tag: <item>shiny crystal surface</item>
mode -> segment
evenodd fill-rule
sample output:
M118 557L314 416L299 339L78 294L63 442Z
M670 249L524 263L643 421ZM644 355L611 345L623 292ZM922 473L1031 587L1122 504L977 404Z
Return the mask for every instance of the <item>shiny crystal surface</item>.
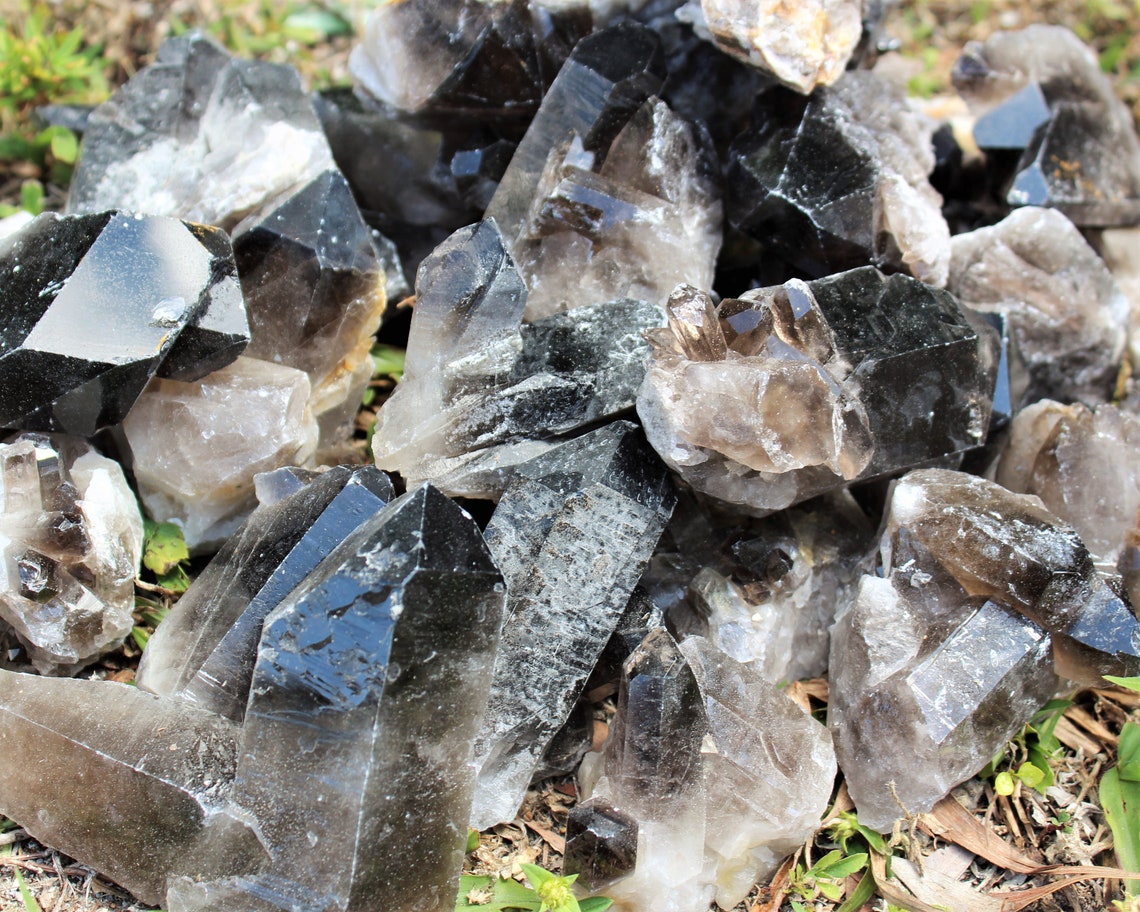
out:
M952 295L901 275L886 277L870 266L812 282L794 281L723 301L715 311L709 295L682 285L669 300L669 327L649 334L654 354L636 406L649 439L666 463L698 490L760 516L784 508L828 490L979 446L986 438L998 359L996 332L963 310Z
M255 506L254 475L285 465L304 465L314 455L319 431L308 406L311 388L307 377L302 371L242 356L231 365L193 383L159 379L152 382L123 423L141 499L153 519L179 523L189 546L204 550L218 545L236 529Z
M171 909L263 910L267 903L295 910L374 910L450 912L454 907L474 778L470 761L472 737L483 712L505 597L502 579L472 518L437 491L426 485L391 503L352 534L266 619L240 743L232 800L233 814L254 814L271 860L258 871L218 881L175 881L168 901Z
M141 70L88 118L80 160L70 187L68 211L82 213L118 208L231 228L243 217L300 182L310 180L333 165L330 149L296 71L292 67L231 57L220 45L198 33L167 40L151 65Z
M504 577L509 595L501 645L495 664L486 719L476 739L475 756L479 779L471 821L478 829L514 819L545 746L566 720L593 667L620 620L634 588L672 511L675 495L665 469L634 425L619 421L568 442L519 467L485 531L489 548Z
M262 626L267 615L327 557L332 550L395 496L389 479L373 467L336 467L318 476L281 499L259 506L193 583L147 644L136 681L139 688L197 705L238 722L244 717Z
M994 154L995 167L1001 168L1003 155L1014 164L1002 173L1005 202L1011 206L1046 206L1059 209L1080 226L1135 224L1140 218L1140 143L1128 109L1116 98L1108 78L1101 71L1095 52L1065 27L1036 24L1019 31L996 32L984 42L968 42L953 71L954 84L978 118L973 133L979 146Z
M4 303L0 334L0 427L89 435L124 418L155 372L193 380L237 357L248 338L248 327L229 242L221 231L168 218L143 218L118 211L84 216L42 215L0 245L0 281Z
M870 72L856 70L805 100L781 88L761 96L758 103L764 115L757 126L739 136L733 144L726 170L726 213L731 224L756 238L793 265L814 278L872 263L885 269L903 271L936 286L945 285L949 264L949 229L940 210L942 199L927 180L935 164L929 127L911 110L901 90Z
M12 655L0 657L0 664L28 661L43 674L72 674L121 644L133 629L134 581L143 547L143 527L137 504L119 465L101 455L81 438L24 433L0 445L0 626L15 634L20 643Z

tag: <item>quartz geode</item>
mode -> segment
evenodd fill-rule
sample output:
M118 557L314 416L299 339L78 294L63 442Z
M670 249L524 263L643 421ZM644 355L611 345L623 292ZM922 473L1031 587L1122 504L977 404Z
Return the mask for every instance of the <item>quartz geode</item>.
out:
M687 286L678 287L668 303L669 327L649 333L654 355L636 404L650 441L665 461L697 490L762 516L829 490L940 458L958 455L984 442L989 422L998 360L998 340L992 327L962 309L953 295L899 274L887 277L871 266L810 282L791 280L782 286L751 291L714 307L709 294Z
M0 244L0 281L4 304L0 316L0 427L90 435L122 420L155 374L190 381L229 363L240 354L250 335L230 243L223 231L168 218L139 216L110 211L84 216L42 215Z
M136 501L118 464L98 454L83 439L26 433L0 445L0 628L10 627L23 647L0 659L0 664L21 656L44 674L72 674L121 644L133 627L134 581L143 547L143 525Z

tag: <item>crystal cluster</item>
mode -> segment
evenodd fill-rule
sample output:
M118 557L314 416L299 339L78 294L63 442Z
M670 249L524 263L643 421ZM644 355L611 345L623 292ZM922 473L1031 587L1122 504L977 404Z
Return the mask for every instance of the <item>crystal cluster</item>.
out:
M81 438L24 433L0 445L0 627L13 630L21 646L5 659L22 656L43 674L72 674L120 644L133 628L134 582L143 546L143 526L138 507L119 465L95 451Z

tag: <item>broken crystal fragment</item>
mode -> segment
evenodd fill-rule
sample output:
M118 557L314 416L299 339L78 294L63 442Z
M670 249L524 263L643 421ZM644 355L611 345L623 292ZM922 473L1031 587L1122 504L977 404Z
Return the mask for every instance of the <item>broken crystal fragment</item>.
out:
M251 335L247 356L305 371L312 387L310 409L321 426L321 443L325 447L347 438L373 368L369 350L385 309L385 277L371 232L359 213L345 178L336 170L327 171L242 222L234 231L234 251L250 315Z
M231 365L192 384L160 379L152 382L122 424L143 503L154 520L175 522L182 527L188 546L204 551L233 533L255 504L254 475L285 465L304 465L311 460L317 443L317 426L308 407L311 385L302 371L242 356Z
M1014 212L998 224L955 236L951 244L953 253L948 288L973 310L1000 314L1007 320L1018 354L1028 370L1030 382L1018 406L1046 397L1066 401L1104 402L1111 396L1127 341L1130 306L1103 261L1085 241L1076 227L1060 212L1028 206Z
M148 642L135 682L142 689L188 702L240 722L244 714L262 626L266 616L328 556L329 552L395 496L389 479L373 467L335 467L273 503L261 505L198 576Z
M249 336L230 244L222 231L166 218L145 218L116 211L86 216L42 215L0 245L0 280L5 304L0 322L0 427L66 432L86 436L122 420L155 372L195 378L236 358Z
M792 280L782 286L751 291L721 303L713 320L711 297L693 288L678 287L669 303L669 327L649 334L654 354L636 405L649 439L663 459L696 489L761 516L849 483L969 450L986 440L998 357L996 332L977 317L963 310L952 295L902 275L884 276L871 266L811 282Z
M700 0L699 4L693 0L678 11L678 15L694 24L699 34L710 39L724 52L763 71L798 92L807 95L819 86L831 85L841 76L859 44L863 31L863 3L859 0L813 0L792 4L777 0Z
M401 473L410 485L428 479L450 494L479 497L499 496L512 467L550 448L548 439L601 421L631 407L644 374L649 349L641 333L664 322L660 308L643 301L621 300L579 309L520 326L527 291L492 220L456 232L422 264L417 280L417 301L412 319L403 379L379 412L372 447L378 467Z
M511 246L519 235L530 210L551 152L577 136L585 153L602 155L631 116L660 88L664 74L660 39L648 28L628 22L597 31L579 42L557 75L513 157L485 214L494 219Z
M926 575L948 576L970 596L991 600L1009 610L1019 612L1052 635L1058 673L1073 680L1096 684L1102 674L1133 675L1140 671L1140 624L1127 601L1119 595L1120 576L1098 574L1091 555L1074 530L1044 508L1036 496L1012 493L994 482L959 472L930 469L911 472L895 485L881 549L886 570L913 566Z
M838 621L832 633L829 720L840 765L862 824L886 832L898 817L929 811L953 786L979 771L1059 688L1050 655L1050 637L1034 623L983 597L972 597L943 571L927 572L910 560L885 578L863 576L856 605ZM894 491L892 511L897 509L908 490L903 481Z
M665 103L654 98L642 105L608 147L597 154L586 152L578 137L553 149L548 159L527 218L512 250L529 290L526 318L531 320L591 303L629 297L661 303L680 281L710 288L721 239L722 212L719 191L719 170L708 136L673 113Z
M0 446L0 628L11 625L31 663L43 674L72 674L121 643L133 627L134 581L142 552L143 526L135 499L118 464L98 454L83 439L25 433ZM6 656L0 656L0 665L10 665Z
M489 548L506 580L509 598L500 651L496 660L486 719L474 745L478 785L471 824L481 829L514 818L545 747L568 716L593 667L620 620L634 588L672 511L675 496L667 473L634 424L619 421L564 444L519 467L485 531Z
M99 681L45 678L0 671L0 812L16 821L37 839L106 874L147 904L162 903L168 875L222 876L254 866L265 857L253 828L220 813L232 787L239 730L233 723L201 710L165 701L126 685Z
M732 225L751 235L809 276L822 276L871 263L893 270L901 270L937 287L945 284L950 258L950 232L941 211L942 199L927 180L935 165L930 129L908 105L900 89L869 71L851 71L832 86L803 99L783 89L773 89L757 100L765 119L735 140L727 167L726 188L727 215Z
M232 57L221 46L198 33L170 39L159 50L154 64L144 68L90 116L68 200L69 212L90 212L118 208L231 228L244 216L300 182L306 182L334 165L329 148L295 68Z
M1059 209L1080 226L1135 224L1140 218L1140 146L1129 110L1116 98L1108 78L1102 73L1095 53L1065 27L1034 24L1020 31L994 33L984 43L968 42L953 71L953 82L978 119L973 133L979 146L990 153L997 168L1005 160L1012 162L1003 192L1009 206L1046 206Z
M244 910L448 912L454 908L474 779L470 760L472 739L484 708L505 598L502 580L471 516L428 485L391 503L347 538L265 621L242 735L231 805L232 816L254 815L271 861L254 873L213 882L182 879L172 885L167 908Z

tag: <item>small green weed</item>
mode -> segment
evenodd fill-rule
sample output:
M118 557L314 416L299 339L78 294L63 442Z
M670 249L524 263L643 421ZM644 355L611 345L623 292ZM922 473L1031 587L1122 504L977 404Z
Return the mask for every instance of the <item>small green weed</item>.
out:
M1099 788L1100 801L1113 836L1114 848L1119 866L1126 870L1140 874L1140 725L1127 721L1121 730L1117 752L1117 765L1102 776ZM1113 903L1118 909L1131 911L1140 907L1140 880L1124 881L1125 900ZM1120 677L1105 675L1106 680L1129 690L1140 692L1140 677Z
M1000 795L1011 796L1020 785L1028 786L1043 794L1056 781L1050 760L1062 749L1054 733L1057 723L1072 703L1067 700L1052 700L1039 710L1019 735L1009 742L979 774L981 778L992 778L996 792Z
M869 856L865 851L848 854L839 848L825 854L810 867L798 862L789 875L788 889L789 901L795 912L806 912L805 902L811 901L820 896L837 903L844 895L844 882L846 878L867 868Z
M172 523L157 523L147 519L144 523L144 542L142 560L142 566L153 574L156 584L173 592L184 592L191 580L186 571L189 555L181 528Z
M572 886L578 875L562 876L556 875L536 865L522 864L522 868L531 886L526 886L510 879L500 879L492 876L462 875L455 912L506 912L513 909L522 912L603 912L613 904L609 898L595 897L579 900L573 895Z
M28 888L19 869L14 867L13 872L26 912L43 912L37 901Z

